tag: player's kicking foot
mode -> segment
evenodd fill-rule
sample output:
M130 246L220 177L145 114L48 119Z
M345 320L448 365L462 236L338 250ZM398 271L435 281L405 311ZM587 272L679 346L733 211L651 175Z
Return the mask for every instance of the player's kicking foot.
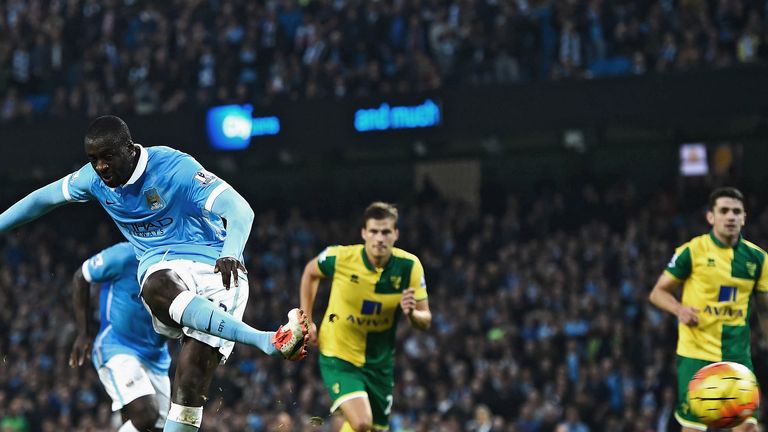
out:
M305 313L301 309L295 308L288 312L288 323L281 325L275 334L272 339L272 343L281 354L285 358L289 360L300 360L307 356L306 343L308 339L308 321Z

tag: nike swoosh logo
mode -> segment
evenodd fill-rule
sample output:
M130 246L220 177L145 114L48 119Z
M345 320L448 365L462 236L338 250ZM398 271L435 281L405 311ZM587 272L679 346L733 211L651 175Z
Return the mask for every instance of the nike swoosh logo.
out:
M108 199L104 202L108 205L112 205L116 203L115 202L111 200Z
M209 317L209 321L206 330L208 332L210 332L211 329L211 325L212 317L214 313L212 311Z

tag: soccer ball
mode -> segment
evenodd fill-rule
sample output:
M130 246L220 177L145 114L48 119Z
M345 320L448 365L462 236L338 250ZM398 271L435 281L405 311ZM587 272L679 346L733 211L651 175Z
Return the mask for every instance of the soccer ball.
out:
M733 362L718 362L706 366L697 371L688 384L688 401L691 412L703 423L710 427L717 428L732 428L741 424L758 409L760 397L756 376L744 365Z

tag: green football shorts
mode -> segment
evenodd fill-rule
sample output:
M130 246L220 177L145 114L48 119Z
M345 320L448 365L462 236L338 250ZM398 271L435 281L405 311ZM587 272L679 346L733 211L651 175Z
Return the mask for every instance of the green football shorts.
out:
M704 431L707 431L707 426L699 421L690 411L688 403L688 386L689 382L695 373L701 368L715 362L685 357L677 355L678 402L675 412L675 417L682 426ZM753 365L751 359L742 359L738 360L727 360L730 361L735 361L744 365L754 372ZM747 422L757 423L757 413L755 413L752 419L748 419Z
M392 394L394 385L394 370L392 366L374 368L365 366L358 367L347 361L334 357L330 357L319 354L319 365L322 378L333 402L330 411L335 412L343 402L358 397L367 397L372 410L374 427L379 430L388 430L389 416L393 400Z

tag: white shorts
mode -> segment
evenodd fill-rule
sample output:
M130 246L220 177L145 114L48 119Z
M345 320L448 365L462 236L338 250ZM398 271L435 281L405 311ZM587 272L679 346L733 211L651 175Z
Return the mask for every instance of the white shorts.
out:
M155 427L162 428L165 422L170 405L170 380L167 374L160 374L144 366L138 358L127 354L116 354L97 370L99 378L108 394L113 401L112 406L112 411L118 411L131 402L143 396L154 395L158 404L159 417Z
M249 294L248 277L243 272L238 272L239 286L235 286L232 280L230 290L224 289L221 274L213 272L215 266L190 260L178 259L177 260L161 261L148 268L142 281L142 285L151 274L160 270L169 269L173 271L182 279L187 289L211 301L226 312L240 320L244 314ZM177 328L169 326L161 322L153 314L152 318L153 326L156 332L171 339L179 339L183 334L219 350L222 355L221 363L223 364L231 353L234 347L234 342L224 339L187 327ZM146 308L151 312L148 306L144 303Z

